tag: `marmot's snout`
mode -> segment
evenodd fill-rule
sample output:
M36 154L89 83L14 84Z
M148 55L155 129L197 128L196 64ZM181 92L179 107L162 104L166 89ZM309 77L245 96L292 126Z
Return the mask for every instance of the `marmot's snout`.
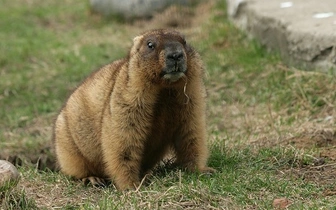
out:
M165 59L166 65L162 73L163 73L163 77L171 82L175 82L185 75L186 69L187 71L186 64L186 58L183 45L181 43L177 42L173 42L166 45L165 50Z
M182 49L178 49L174 51L167 52L166 57L168 63L168 61L171 62L180 62L184 59L184 55Z

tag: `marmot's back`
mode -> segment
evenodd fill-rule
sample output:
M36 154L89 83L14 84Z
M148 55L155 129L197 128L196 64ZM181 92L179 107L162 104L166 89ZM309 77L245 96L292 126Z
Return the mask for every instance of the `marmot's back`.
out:
M56 120L55 125L55 132L54 136L57 149L63 147L72 152L77 152L87 160L87 165L91 164L100 171L103 172L101 141L101 121L105 104L111 93L117 76L124 61L120 60L112 64L106 65L86 78L80 86L72 93ZM64 165L67 162L74 162L74 156L65 154L59 149L56 154L59 162L62 161ZM75 177L81 178L83 177L74 175ZM96 163L101 162L100 165ZM80 170L78 174L82 173ZM73 170L77 170L75 167Z

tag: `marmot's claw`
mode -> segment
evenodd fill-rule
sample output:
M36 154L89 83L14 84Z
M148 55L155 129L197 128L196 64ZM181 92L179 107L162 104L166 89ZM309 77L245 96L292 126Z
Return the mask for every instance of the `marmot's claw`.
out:
M84 184L86 185L90 184L96 187L103 187L107 186L107 184L106 180L102 178L96 177L90 176L92 177L81 178L83 179L81 179Z

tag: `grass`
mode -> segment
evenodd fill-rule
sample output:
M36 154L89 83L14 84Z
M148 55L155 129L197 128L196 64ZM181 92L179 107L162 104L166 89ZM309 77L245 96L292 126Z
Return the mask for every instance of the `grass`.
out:
M131 23L104 19L89 12L88 3L81 1L29 1L19 2L4 0L0 13L1 37L0 49L0 157L16 162L22 177L16 187L7 186L0 189L0 209L48 209L53 208L78 209L272 209L273 199L285 197L291 202L290 209L334 209L336 189L335 183L336 137L335 123L336 85L335 75L304 71L284 65L275 53L270 53L231 24L226 17L226 6L223 2L207 3L193 9L194 13L202 11L201 15L182 17L188 23L179 28L202 56L209 72L206 81L208 92L208 126L211 155L208 163L219 171L210 176L160 168L150 176L148 184L135 191L119 192L112 188L99 188L87 187L57 172L39 168L53 167L53 154L50 149L53 120L70 92L92 71L111 61L124 56L131 45L132 38L143 30L167 27L165 19L172 18L168 13L157 14L152 20L135 21Z

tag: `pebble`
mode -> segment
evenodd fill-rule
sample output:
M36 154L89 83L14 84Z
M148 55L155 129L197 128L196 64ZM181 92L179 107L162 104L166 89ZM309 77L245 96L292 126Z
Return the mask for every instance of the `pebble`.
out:
M13 182L17 181L20 177L20 175L18 171L15 166L11 163L5 160L0 160L0 187L5 186L5 184L9 181L13 181Z

